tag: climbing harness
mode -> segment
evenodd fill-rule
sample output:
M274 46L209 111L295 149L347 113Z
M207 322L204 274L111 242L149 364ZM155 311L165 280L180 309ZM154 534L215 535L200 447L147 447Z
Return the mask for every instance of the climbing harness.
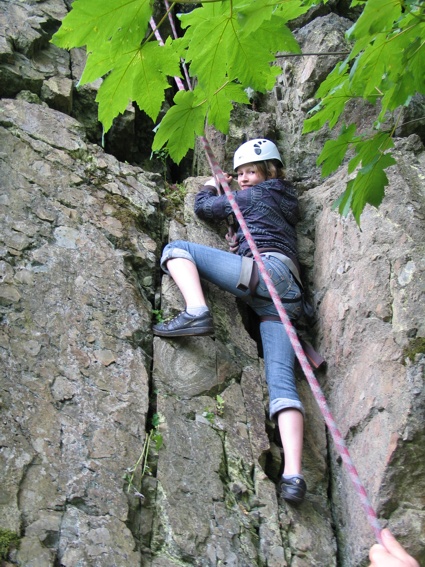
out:
M201 137L212 171L217 177L230 203L244 235L248 242L258 267L292 345L324 418L339 453L348 471L378 542L381 543L381 527L375 512L368 498L367 494L352 460L347 447L329 409L325 397L302 348L296 332L288 317L274 286L265 267L261 256L253 239L221 169L216 160L206 138Z
M346 444L333 417L318 381L314 374L295 330L283 306L280 298L266 269L259 251L246 224L245 220L234 198L233 194L205 136L200 137L212 172L224 191L251 250L252 254L268 290L303 371L305 375L341 458L348 471L350 478L359 497L367 518L373 530L378 543L383 544L381 536L382 529L374 509L371 504L365 489L350 455ZM164 44L152 17L150 24L160 45ZM179 90L186 90L180 78L175 77L175 81ZM175 27L173 31L176 37ZM169 16L172 20L170 11Z

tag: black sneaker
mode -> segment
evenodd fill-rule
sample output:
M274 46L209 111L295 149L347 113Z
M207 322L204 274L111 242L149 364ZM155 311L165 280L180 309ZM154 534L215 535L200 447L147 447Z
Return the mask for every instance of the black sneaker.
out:
M165 337L192 336L198 336L213 335L214 333L213 320L208 310L201 315L197 316L190 315L185 311L183 311L169 321L157 324L153 326L153 331L154 335Z
M280 481L280 493L283 498L288 501L295 503L301 503L304 499L306 492L307 488L306 484L304 480L298 477L294 477L290 479L285 479L282 477Z

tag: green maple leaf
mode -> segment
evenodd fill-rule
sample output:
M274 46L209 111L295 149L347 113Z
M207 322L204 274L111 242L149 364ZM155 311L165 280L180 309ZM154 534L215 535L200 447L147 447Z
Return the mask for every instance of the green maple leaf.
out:
M238 2L238 9L236 15L238 25L238 29L243 29L248 34L254 34L262 26L263 22L270 19L277 8L271 4L266 4L263 2L256 2L255 0L248 2ZM298 4L297 0L294 1Z
M376 33L381 33L392 28L394 21L398 20L401 15L402 6L400 0L367 0L367 2L353 2L352 6L360 4L364 4L364 9L361 15L353 26L348 30L347 35L349 39L370 36Z
M352 189L353 195L351 207L356 221L360 226L360 216L364 208L367 203L377 208L381 203L385 193L385 188L388 184L388 178L384 170L388 167L397 163L391 154L387 153L379 155L376 160L370 163L365 167L360 170L354 181Z
M356 222L360 227L360 217L367 203L377 208L381 203L385 193L385 188L389 182L386 174L384 170L388 167L395 164L396 162L392 155L388 153L384 154L380 153L375 155L373 159L357 173L356 177L348 183L345 191L333 205L334 209L338 208L341 215L346 216L351 208Z
M312 6L317 5L317 0L307 0L303 1L297 0L282 0L273 7L275 15L276 14L286 23L297 18L308 11ZM324 1L325 4L327 0Z
M275 77L281 70L277 67L273 67L269 64L274 60L274 55L279 49L299 52L299 47L291 32L278 17L273 16L270 9L256 10L257 16L255 38L251 35L253 27L250 6L245 2L245 6L232 5L223 2L207 4L181 17L183 27L187 29L185 36L189 44L185 58L191 64L191 73L197 76L199 83L208 96L215 92L219 86L230 80L238 79L243 86L262 91L274 85ZM277 25L281 30L276 33Z
M133 90L134 72L137 66L137 60L140 52L137 50L124 56L119 60L114 62L114 70L103 82L97 93L96 100L99 104L98 111L98 118L102 123L105 133L109 130L115 117L124 112L127 107L133 98Z
M348 65L345 61L336 64L335 68L329 73L324 81L320 85L318 89L315 94L315 98L322 98L322 99L331 94L341 87L339 86L346 81L348 77Z
M373 162L377 161L380 156L389 149L394 148L394 143L389 133L387 132L379 132L370 138L363 140L359 138L355 140L353 140L355 144L356 154L350 161L348 167L348 173L353 173L360 163L363 169L368 166Z
M377 120L377 124L379 124L387 118L387 110L393 110L403 105L407 105L410 101L412 96L412 90L411 86L414 81L410 72L406 72L402 80L385 85L385 81L382 86L385 93L381 100L382 109Z
M215 4L207 4L201 8L197 8L192 12L181 17L183 28L188 27L185 37L188 42L188 48L185 57L186 62L190 64L191 74L197 76L199 83L207 95L216 91L219 86L225 83L228 79L232 80L237 77L228 75L228 45L234 35L232 24L232 17L217 8L222 7ZM209 41L204 41L207 36Z
M340 116L344 109L346 104L353 96L347 80L333 90L330 95L323 100L314 108L309 113L314 113L313 116L304 121L303 133L306 133L318 130L328 122L330 128L333 128L338 121Z
M399 34L404 36L404 41L402 47L402 59L400 63L401 69L410 73L409 82L403 73L400 74L404 82L409 84L412 95L415 90L425 95L425 74L424 70L425 50L425 19L423 15L421 19L410 14L404 19L405 26L410 26Z
M99 118L103 125L106 133L111 126L114 117L123 112L131 101L136 101L140 109L144 110L154 121L157 117L165 97L164 93L170 86L166 75L179 75L179 57L169 45L162 47L156 42L147 42L139 49L124 55L114 62L114 68L102 84L95 99L99 104Z
M388 44L385 35L380 35L368 48L357 57L350 74L350 85L354 92L362 92L363 98L367 98L372 94L376 95L380 92L376 90L380 85L383 77L386 73L389 66L391 66L392 60L387 52L393 47L393 44Z
M275 58L275 53L281 51L297 53L302 52L292 33L286 25L280 22L279 17L274 16L269 20L264 20L255 34L255 39L246 31L242 28L233 40L237 48L229 51L229 61L230 75L236 76L244 86L249 86L255 90L261 92L272 89L275 84L276 76L281 73L281 68L270 64ZM280 33L275 33L278 27Z
M63 20L61 27L53 37L52 42L61 47L69 49L75 47L86 46L89 52L101 46L103 42L108 41L115 45L118 51L128 51L140 45L145 33L146 28L152 13L151 0L75 0L69 13Z
M276 3L269 3L262 1L242 0L233 5L237 12L237 17L241 26L246 33L253 34L260 28L265 20L269 20L273 15L278 16L283 25L294 19L307 12L311 6L315 4L317 0L309 0L304 2L301 0L286 0Z
M322 151L316 161L317 165L323 164L322 167L322 176L325 177L335 171L341 164L349 147L357 139L353 136L356 130L356 124L351 124L348 128L344 125L340 134L336 140L328 140L325 144Z
M207 106L204 99L204 93L197 88L193 91L180 91L175 95L174 100L175 105L171 107L161 122L155 136L152 147L153 151L159 151L165 144L170 156L178 164L185 155L188 150L194 148L195 137L203 135L205 119L207 111Z
M231 111L233 110L235 102L242 103L249 103L249 99L242 85L234 83L228 83L216 92L210 99L210 104L208 112L208 122L213 125L225 134L228 134Z
M356 177L347 184L347 189L340 199L342 199L339 210L343 216L346 216L350 207L358 224L360 225L360 217L363 210L367 203L372 205L378 207L382 201L388 180L383 170L390 165L392 165L396 162L390 153L385 153L389 149L394 148L394 143L389 133L385 132L379 132L374 136L367 139L359 138L352 140L357 154L350 161L348 165L348 173L352 173L361 163L361 167L357 172Z
M140 61L134 79L134 99L137 103L139 107L143 110L155 121L161 108L164 98L164 91L170 87L168 76L181 77L180 64L180 59L178 54L174 49L174 45L168 40L165 45L161 46L155 42L150 42L144 45L140 52Z
M304 121L303 129L303 133L319 130L322 127L328 122L331 128L336 124L348 101L352 95L349 84L348 67L347 62L341 62L335 66L333 70L321 84L315 96L322 99L316 106L308 112L313 115Z
M86 63L81 77L78 83L78 86L93 82L109 73L113 69L116 59L117 58L112 55L109 42L103 42L105 43L93 52L88 52ZM132 50L133 54L136 50Z
M413 77L413 87L420 93L425 94L425 74L424 70L425 50L425 24L422 24L418 32L423 37L415 37L411 42L409 46L407 46L404 52L403 61L406 67L408 67Z

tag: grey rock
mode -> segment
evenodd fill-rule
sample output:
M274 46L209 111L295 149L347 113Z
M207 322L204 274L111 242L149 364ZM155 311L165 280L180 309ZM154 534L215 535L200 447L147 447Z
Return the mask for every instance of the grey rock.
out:
M1 263L3 335L2 346L2 485L4 492L0 509L1 526L24 534L16 558L20 565L52 565L57 561L70 566L86 560L90 565L139 564L141 555L134 548L134 539L126 523L133 505L124 490L124 472L134 464L144 442L148 397L149 354L137 346L150 327L149 286L136 292L126 260L132 257L135 224L143 218L153 228L157 197L154 184L139 169L121 165L81 139L82 129L74 119L47 108L21 101L5 100L1 101L2 158L0 164L4 198L1 215L2 239L5 252ZM140 234L134 251L146 279L153 281L156 242ZM103 186L103 180L117 180L121 195L111 194ZM14 148L9 156L5 148Z
M16 2L0 0L0 264L1 450L0 527L21 534L20 548L12 551L7 560L21 566L217 566L322 566L363 567L374 537L356 493L329 436L309 384L297 368L297 385L306 410L304 469L309 491L305 503L297 509L278 500L275 487L282 458L267 416L268 399L262 358L244 325L247 315L243 305L210 285L204 285L215 323L216 338L153 339L150 328L152 304L167 316L183 307L181 296L166 275L159 290L158 258L165 236L194 240L225 249L225 223L213 227L193 217L193 197L206 176L187 179L185 205L169 219L161 211L171 211L160 176L119 161L90 142L102 140L95 99L100 83L78 86L86 56L81 48L69 54L48 42L71 4L60 0ZM283 70L271 95L251 94L251 107L235 107L227 136L208 130L211 145L224 169L231 172L233 150L248 137L266 136L277 140L289 174L301 191L302 220L299 226L299 247L304 279L317 312L313 322L302 329L326 357L327 367L316 374L378 516L419 561L424 561L423 496L425 492L424 423L423 287L424 149L418 135L396 141L398 165L391 169L386 199L380 209L366 208L360 232L351 216L342 220L330 207L348 179L344 169L322 181L315 160L323 143L330 135L326 128L312 136L301 136L302 122L314 104L314 90L339 57L312 57L282 58ZM337 5L332 2L300 19L295 33L304 52L328 52L344 50L344 32L352 22L331 12ZM107 139L107 146L127 161L138 160L134 108L130 108ZM423 99L417 96L403 112L404 123L396 135L422 134ZM366 132L377 109L356 102L346 108L346 117ZM210 176L209 167L198 144L194 174ZM162 446L158 448L150 432L158 433ZM140 460L149 443L148 459Z
M424 263L423 248L424 178L425 152L415 136L399 143L397 152L398 166L392 167L386 198L378 210L368 206L362 215L360 232L352 216L343 219L329 208L334 197L340 193L346 178L343 170L305 195L306 212L305 225L315 226L314 283L320 321L319 346L328 361L326 376L326 389L334 415L374 507L392 524L392 517L398 517L402 527L413 512L418 519L411 524L409 539L403 541L420 559L423 542L421 519L423 492L423 469L417 464L423 461L423 432L417 420L423 413L423 354L415 361L408 361L405 354L413 337L423 337L424 307L423 297ZM349 477L335 457L331 460L333 472L333 495L338 531L346 527L341 535L344 565L358 565L367 554L367 549L373 542L373 536ZM396 464L401 461L404 467L402 475ZM411 450L417 456L410 461ZM401 476L409 481L402 484Z
M41 90L41 98L48 103L48 106L66 114L70 114L72 110L73 84L72 80L67 78L56 79L54 76L43 83Z
M69 76L69 66L67 53L50 44L49 40L54 29L66 14L66 6L61 0L47 0L38 3L26 2L14 2L7 0L1 0L0 5L0 93L2 97L13 97L22 90L29 90L39 95L44 79L56 75Z

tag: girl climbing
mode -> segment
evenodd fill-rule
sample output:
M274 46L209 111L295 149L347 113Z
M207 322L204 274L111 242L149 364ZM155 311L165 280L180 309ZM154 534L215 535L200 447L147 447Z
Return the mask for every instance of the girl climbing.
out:
M214 333L213 321L205 300L200 277L246 301L260 317L260 330L264 353L265 369L270 401L270 416L277 420L284 451L284 469L279 488L283 499L296 503L302 502L306 492L306 485L302 473L302 454L304 409L295 387L294 366L295 353L262 277L258 270L243 232L239 229L229 252L185 241L174 241L165 247L161 260L161 268L172 277L182 293L187 308L170 321L154 325L153 334L164 337L195 336L210 335ZM299 214L297 197L294 190L284 177L282 160L275 144L268 139L257 139L244 143L234 154L234 166L240 191L235 191L234 196L261 255L265 266L289 317L295 321L302 312L301 290L299 283L296 232L295 228ZM226 196L217 195L217 182L212 178L198 193L195 200L195 212L200 218L210 220L224 220L233 212ZM226 176L229 183L232 176Z

